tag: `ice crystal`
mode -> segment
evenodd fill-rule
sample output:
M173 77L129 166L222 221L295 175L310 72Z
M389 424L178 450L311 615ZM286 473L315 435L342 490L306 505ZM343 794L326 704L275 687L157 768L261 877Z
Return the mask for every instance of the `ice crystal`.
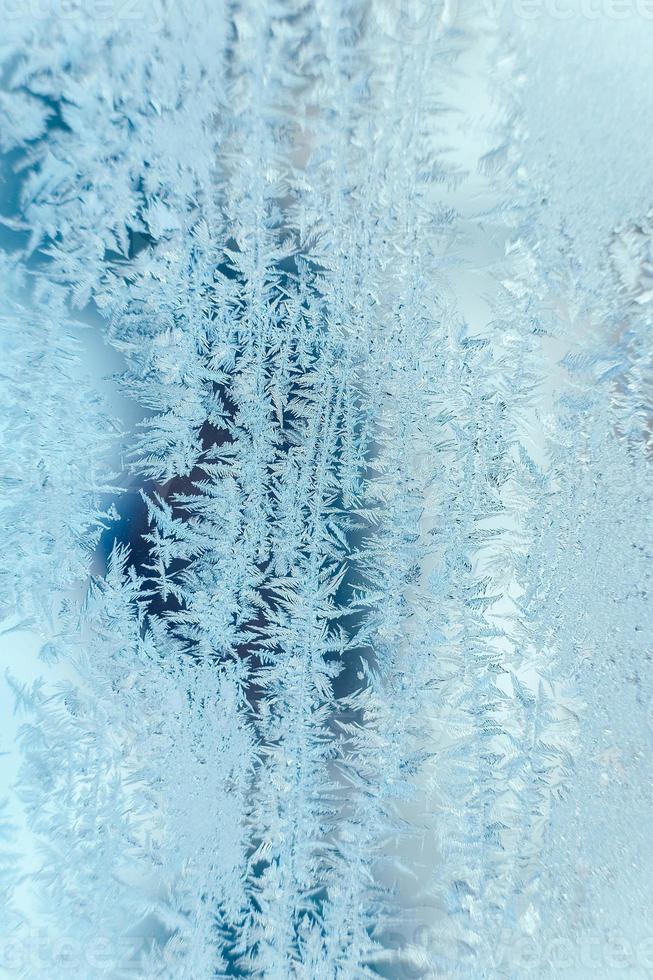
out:
M603 31L597 72L570 62L578 21L560 39L493 10L375 0L145 0L100 15L92 3L5 17L0 95L0 147L4 177L0 335L3 434L0 568L7 674L19 719L0 880L5 909L4 967L26 977L402 977L521 978L525 973L584 976L583 944L597 939L607 978L617 942L646 970L646 875L651 798L645 771L651 737L650 686L650 205L642 176L645 133L628 118L618 145L616 100L596 119L578 107L637 31ZM40 661L27 671L14 651L34 642ZM608 137L613 140L591 183L588 161ZM623 97L639 70L634 59L620 90Z

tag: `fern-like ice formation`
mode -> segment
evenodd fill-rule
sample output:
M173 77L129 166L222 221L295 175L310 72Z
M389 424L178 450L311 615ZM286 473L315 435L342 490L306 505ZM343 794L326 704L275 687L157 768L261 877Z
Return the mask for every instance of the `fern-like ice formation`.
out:
M5 179L0 327L3 425L0 581L8 678L21 721L0 878L4 908L3 967L22 977L321 978L585 976L584 942L597 939L605 978L618 940L643 971L647 896L635 853L651 868L644 827L653 813L646 766L650 750L650 351L651 203L619 186L619 221L602 205L609 181L574 197L567 187L574 102L562 114L548 48L561 52L561 84L573 85L573 25L563 42L483 7L357 0L162 0L98 5L81 2L3 16L0 140ZM622 158L639 174L641 145L626 125ZM43 662L28 680L18 655L28 643ZM585 118L595 145L612 134ZM618 915L602 914L616 880Z

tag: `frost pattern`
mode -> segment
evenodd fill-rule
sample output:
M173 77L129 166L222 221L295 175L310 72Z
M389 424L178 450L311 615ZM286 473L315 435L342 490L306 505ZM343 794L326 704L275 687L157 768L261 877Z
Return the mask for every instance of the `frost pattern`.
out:
M21 765L15 793L26 828L8 836L0 880L21 977L374 977L522 978L527 954L543 976L554 940L610 928L593 922L619 872L621 939L642 897L642 877L626 868L652 807L644 767L650 744L650 475L650 212L602 227L604 283L596 289L586 237L576 231L580 203L545 197L567 158L547 140L549 123L520 86L522 50L481 8L406 32L383 0L274 0L188 4L156 0L138 20L94 18L82 3L72 17L8 18L2 50L1 147L8 187L0 333L3 443L0 580L9 636L30 629L51 675L27 684L9 672L19 713ZM481 123L471 152L459 104L469 77L483 80L494 124ZM88 331L121 365L108 388L85 369ZM466 291L481 262L489 314L465 313ZM37 856L21 865L10 853L27 835ZM588 894L570 896L582 864Z

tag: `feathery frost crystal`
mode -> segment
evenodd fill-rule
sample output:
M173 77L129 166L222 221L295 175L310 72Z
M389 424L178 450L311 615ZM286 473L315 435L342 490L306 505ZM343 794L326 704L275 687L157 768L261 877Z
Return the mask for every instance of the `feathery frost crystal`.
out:
M443 978L475 980L649 976L653 963L651 552L651 434L653 227L647 74L653 22L634 10L615 23L571 2L564 21L543 4L528 19L513 5L363 0L154 0L103 5L73 0L0 12L0 401L1 651L6 678L2 738L7 777L0 855L0 964L8 977L56 978Z

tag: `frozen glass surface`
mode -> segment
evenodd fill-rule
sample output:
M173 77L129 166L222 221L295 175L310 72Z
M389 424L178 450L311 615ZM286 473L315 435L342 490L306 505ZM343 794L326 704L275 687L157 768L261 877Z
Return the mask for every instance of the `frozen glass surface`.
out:
M0 5L0 655L6 682L1 686L0 973L25 979L180 978L574 980L653 976L651 489L651 323L653 308L652 84L653 8L638 0L136 0L6 3Z

